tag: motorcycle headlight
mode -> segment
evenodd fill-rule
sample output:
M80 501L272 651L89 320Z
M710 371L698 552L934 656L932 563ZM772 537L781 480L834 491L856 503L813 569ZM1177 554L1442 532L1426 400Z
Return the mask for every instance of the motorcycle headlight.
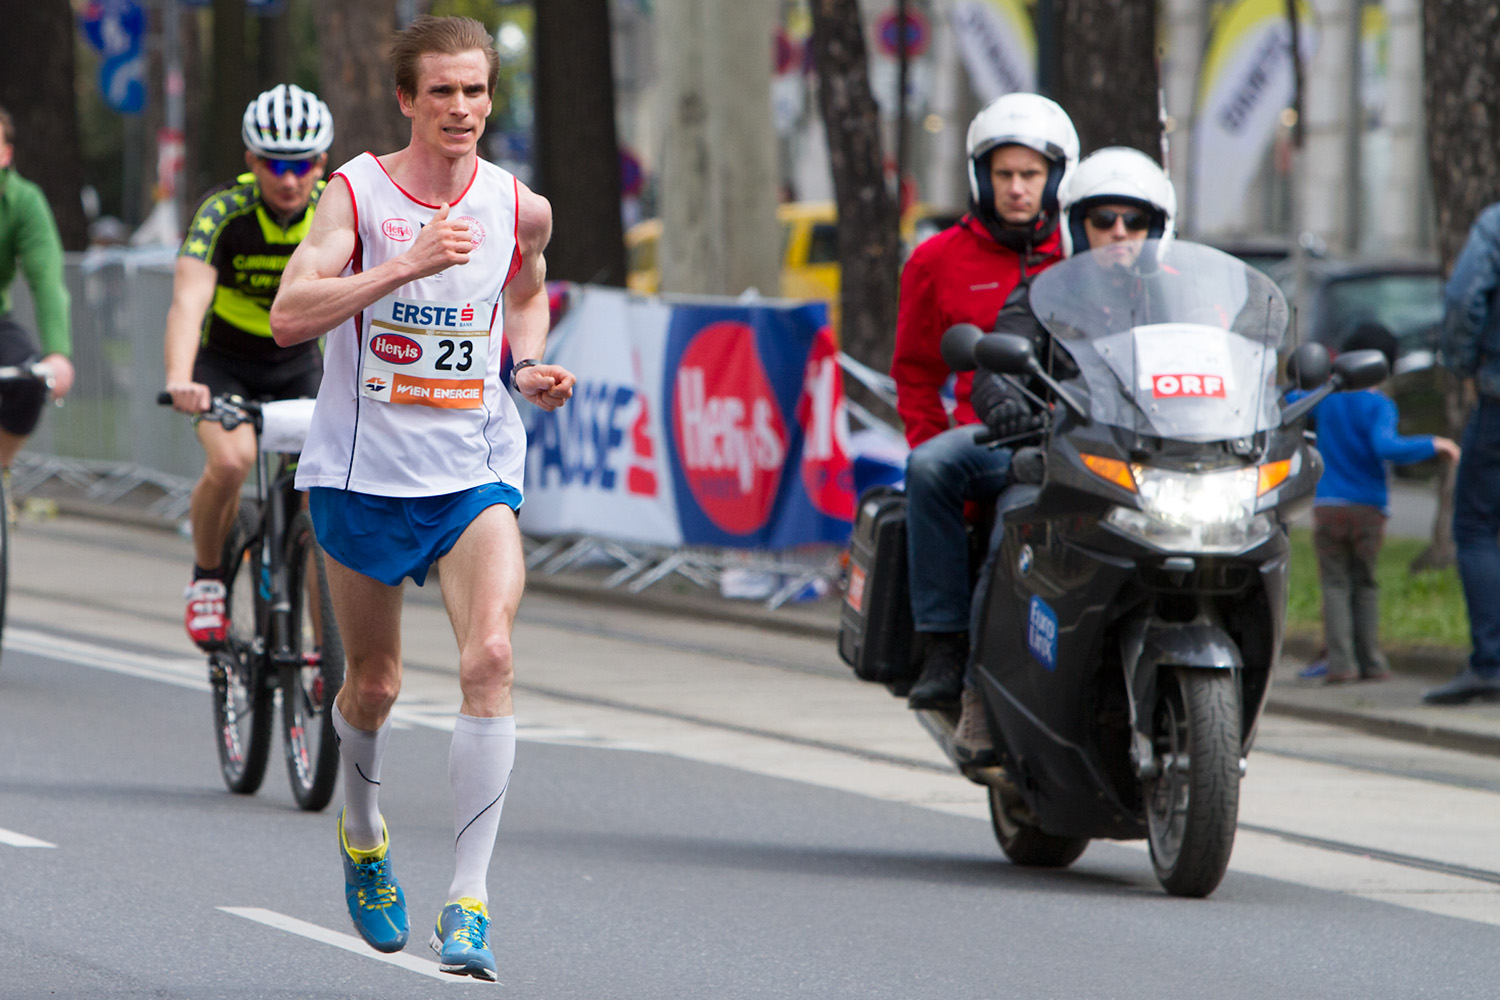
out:
M1270 538L1273 528L1269 516L1254 514L1263 474L1256 466L1202 473L1179 472L1135 465L1131 469L1141 503L1140 509L1115 506L1104 521L1119 531L1154 548L1167 551L1211 553L1232 553L1252 548Z

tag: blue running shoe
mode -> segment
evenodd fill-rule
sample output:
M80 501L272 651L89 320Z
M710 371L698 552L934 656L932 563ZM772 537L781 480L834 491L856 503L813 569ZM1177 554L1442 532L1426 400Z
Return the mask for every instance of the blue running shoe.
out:
M404 895L391 869L388 853L390 838L382 820L382 845L374 851L356 851L347 846L342 811L338 823L339 845L346 883L346 901L353 924L363 939L375 950L385 953L401 951L409 937L409 925Z
M468 975L480 980L497 981L495 958L487 943L489 921L484 903L474 897L462 897L455 902L448 904L442 909L430 942L431 947L439 956L439 967L441 971L458 975Z

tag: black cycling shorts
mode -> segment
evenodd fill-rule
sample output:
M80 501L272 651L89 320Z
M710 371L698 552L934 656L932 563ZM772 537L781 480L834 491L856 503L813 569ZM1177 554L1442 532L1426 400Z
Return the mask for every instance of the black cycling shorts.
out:
M193 380L208 386L212 395L235 394L249 400L271 400L316 397L323 373L321 352L314 350L299 358L282 362L260 362L231 357L201 348L194 364Z
M29 381L5 386L0 393L0 430L21 437L29 436L36 427L46 400L46 390L42 384ZM0 317L0 365L6 366L30 364L40 359L39 346L28 331L7 314Z

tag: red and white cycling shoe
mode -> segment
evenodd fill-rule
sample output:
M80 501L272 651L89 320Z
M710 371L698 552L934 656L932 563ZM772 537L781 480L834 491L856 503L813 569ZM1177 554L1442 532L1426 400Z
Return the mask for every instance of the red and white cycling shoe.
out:
M184 598L186 602L185 625L188 636L201 650L213 651L223 647L227 634L226 588L222 580L203 578L194 581L185 589Z

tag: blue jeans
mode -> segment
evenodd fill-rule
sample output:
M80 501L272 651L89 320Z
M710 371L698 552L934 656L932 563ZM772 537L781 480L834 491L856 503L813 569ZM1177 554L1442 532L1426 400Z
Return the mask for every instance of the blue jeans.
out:
M1455 484L1453 532L1458 566L1469 617L1472 648L1470 667L1485 677L1500 676L1500 462L1500 398L1481 396L1461 440L1462 453Z
M906 474L909 583L914 627L917 632L968 632L970 605L967 541L964 502L991 503L1008 482L1011 450L975 444L975 436L984 431L983 425L971 425L947 430L916 447L909 455Z

